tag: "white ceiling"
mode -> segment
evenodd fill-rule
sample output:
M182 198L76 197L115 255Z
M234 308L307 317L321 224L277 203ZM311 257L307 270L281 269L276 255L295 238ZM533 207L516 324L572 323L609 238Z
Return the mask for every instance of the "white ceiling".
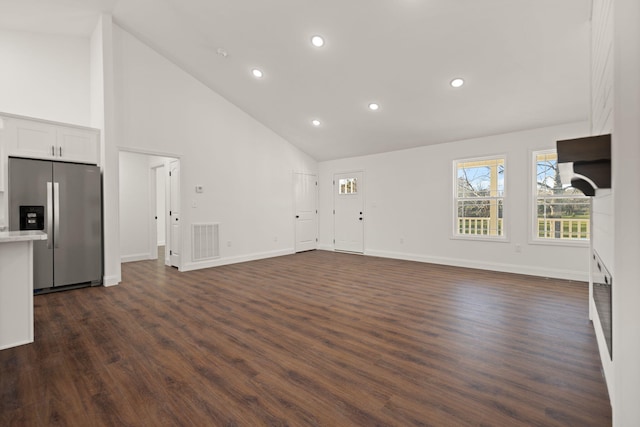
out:
M590 0L147 0L0 0L0 27L86 36L93 30L98 12L111 11L117 24L130 31L243 110L316 159L323 160L388 151L589 119ZM323 48L314 48L309 41L313 34L321 34L327 42ZM448 85L453 77L464 77L466 84L457 90ZM264 77L258 81L249 73L254 66L264 71ZM374 113L366 108L370 102L378 102L382 108ZM219 47L229 52L226 58L215 53ZM319 128L310 124L315 117L323 123Z

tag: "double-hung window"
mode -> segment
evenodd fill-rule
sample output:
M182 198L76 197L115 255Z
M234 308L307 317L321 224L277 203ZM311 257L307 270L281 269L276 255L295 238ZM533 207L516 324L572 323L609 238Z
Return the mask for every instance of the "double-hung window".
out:
M455 214L454 227L454 237L463 237L501 239L505 239L504 212L505 190L505 157L480 158L454 161L454 210Z
M561 182L557 164L557 155L555 150L547 150L533 152L535 186L534 191L535 196L533 230L533 242L587 242L590 235L590 210L591 204L590 199L579 190Z

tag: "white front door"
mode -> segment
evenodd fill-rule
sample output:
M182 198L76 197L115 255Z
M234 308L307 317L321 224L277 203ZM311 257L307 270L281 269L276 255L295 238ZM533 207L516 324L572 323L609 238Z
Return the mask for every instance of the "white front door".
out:
M299 173L294 173L295 214L295 251L298 252L316 249L317 243L317 179L316 175L311 175Z
M170 191L169 216L170 226L170 235L169 244L170 262L171 266L181 268L181 235L180 212L180 164L179 160L170 161L169 169Z
M353 172L349 173L335 174L333 187L334 197L334 249L338 251L343 251L363 253L364 249L363 239L364 229L363 172Z

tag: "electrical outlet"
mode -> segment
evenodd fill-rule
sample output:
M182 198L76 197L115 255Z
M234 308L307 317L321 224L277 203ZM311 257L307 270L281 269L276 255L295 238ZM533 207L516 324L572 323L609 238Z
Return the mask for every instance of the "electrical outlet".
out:
M227 241L227 247L231 247L232 246L232 242L231 241Z
M522 250L521 245L522 244L516 244L515 247L515 252L517 253L521 253Z
M400 238L400 244L404 244L404 238Z

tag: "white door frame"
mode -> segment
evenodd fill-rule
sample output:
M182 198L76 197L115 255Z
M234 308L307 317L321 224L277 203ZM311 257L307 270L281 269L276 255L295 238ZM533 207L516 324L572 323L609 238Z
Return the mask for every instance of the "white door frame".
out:
M183 261L182 257L184 245L183 246L184 239L182 223L181 187L182 183L181 176L181 163L180 159L174 159L169 162L169 189L169 197L167 221L169 226L168 229L168 234L166 237L167 243L166 248L169 248L170 252L168 265L177 267L179 271L182 269ZM176 188L177 194L173 194L171 192L173 185L171 174L172 164L177 163L178 170L180 171ZM171 235L174 227L176 227L178 235L177 254L170 254L176 248ZM172 206L171 199L174 195L177 202L178 208L177 214L171 210Z

